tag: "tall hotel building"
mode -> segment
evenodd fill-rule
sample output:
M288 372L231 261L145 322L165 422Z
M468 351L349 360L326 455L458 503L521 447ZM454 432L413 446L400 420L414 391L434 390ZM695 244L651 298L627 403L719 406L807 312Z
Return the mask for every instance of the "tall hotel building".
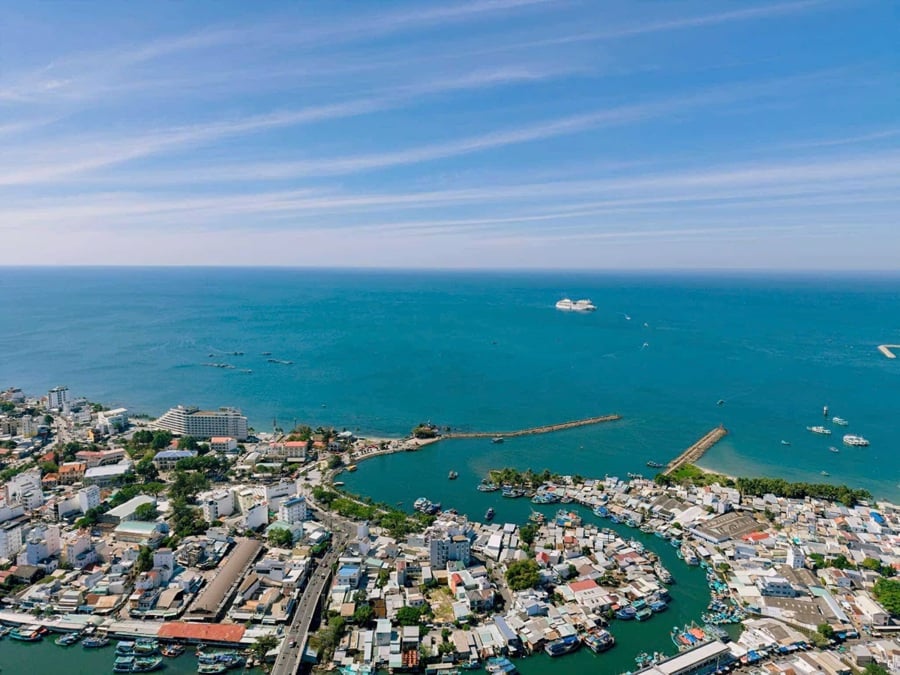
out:
M200 439L206 439L216 436L229 436L241 441L247 440L248 432L247 418L237 409L225 407L221 408L217 411L205 411L195 407L186 407L180 405L169 410L154 422L153 426L157 428L170 431L174 434L184 436L189 436Z

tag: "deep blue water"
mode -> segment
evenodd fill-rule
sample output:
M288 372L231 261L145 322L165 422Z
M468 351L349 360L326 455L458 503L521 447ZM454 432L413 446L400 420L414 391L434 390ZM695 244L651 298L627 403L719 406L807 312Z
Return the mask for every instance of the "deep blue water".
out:
M646 459L667 460L716 424L724 423L732 433L704 458L703 465L737 475L760 474L819 480L824 469L832 480L863 486L891 499L900 496L900 459L896 453L900 407L900 359L889 361L875 350L878 343L900 343L900 277L664 275L320 271L272 269L44 269L0 268L0 384L39 393L60 383L93 400L156 414L177 403L241 407L258 429L270 429L274 417L286 428L296 419L383 434L403 434L421 420L477 430L511 429L612 412L623 414L623 422L509 442L501 448L459 441L453 451L478 464L517 463L593 475L641 470ZM829 438L812 435L804 427L822 423L822 405L852 423ZM564 296L592 298L599 311L585 316L554 311L554 302ZM863 434L873 442L869 449L826 450L848 432ZM234 371L202 366L210 361L233 363ZM294 365L269 364L263 351Z

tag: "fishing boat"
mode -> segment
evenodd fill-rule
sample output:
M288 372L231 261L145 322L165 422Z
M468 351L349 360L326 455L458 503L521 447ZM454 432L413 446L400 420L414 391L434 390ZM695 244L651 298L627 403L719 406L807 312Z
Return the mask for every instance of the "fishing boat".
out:
M185 652L185 648L183 645L175 643L176 644L172 644L166 645L161 648L160 652L164 657L174 658L179 656Z
M532 511L529 516L529 521L539 525L545 523L545 517L543 513L536 511Z
M636 611L635 618L639 621L643 621L651 617L653 613L652 609L648 606Z
M134 641L119 641L116 646L115 651L117 655L133 655L135 650L135 645Z
M43 636L48 630L39 624L17 627L10 632L10 637L15 640L27 642L36 642L42 640Z
M358 466L355 464L351 464L346 466L346 468L348 472L354 472L357 470Z
M131 673L136 673L151 672L159 669L163 667L163 659L159 656L146 656L142 657L134 657L131 669Z
M230 650L225 651L213 652L200 652L198 655L198 664L221 664L228 668L234 668L244 665L246 660L241 654L236 651Z
M847 426L850 424L849 423L846 419L839 417L836 416L832 418L832 423L839 426Z
M82 637L77 633L65 633L57 638L54 642L56 645L65 647L73 645L79 641Z
M493 492L499 490L501 486L488 482L482 482L475 488L479 491L484 492Z
M637 612L633 607L629 606L625 606L615 611L615 618L626 621L634 619Z
M669 571L663 566L660 563L656 563L653 567L655 573L661 582L668 585L674 583L674 579Z
M843 443L849 446L860 447L865 447L870 445L870 441L861 436L849 434L843 436Z
M612 648L615 644L615 638L610 632L604 629L594 630L584 635L583 640L584 644L595 653L602 653Z
M831 435L832 431L826 427L819 425L815 425L817 426L812 426L806 427L807 431L817 434L822 435Z
M87 649L92 649L103 648L109 644L109 638L105 635L99 635L95 636L89 636L82 641L82 646Z
M650 608L654 613L658 613L664 611L668 608L668 603L662 600L657 600L650 603Z
M485 513L484 518L486 521L490 521L494 519L495 513L494 509L490 506Z
M137 638L134 643L134 652L137 654L146 656L155 654L158 650L159 646L157 640L150 638Z
M496 436L491 439L491 443L496 444L500 444L504 443L504 438L501 436Z
M571 653L577 650L581 645L579 638L575 635L570 635L552 641L545 645L544 650L549 656L554 657L560 656Z
M650 460L646 462L646 466L650 468L664 468L665 464L655 461Z
M135 657L132 655L120 655L115 658L113 665L113 672L122 673L131 673L135 662Z
M223 663L214 663L199 663L198 666L197 672L203 674L207 674L222 673L228 670L228 666Z
M458 478L459 473L451 469L448 474L448 479L450 480L454 480Z
M598 505L593 508L593 512L596 516L605 518L609 516L608 508L602 505Z
M514 675L517 671L515 665L508 659L504 657L490 657L485 663L485 670L489 673L502 673L508 675Z
M566 512L563 508L556 512L555 520L556 524L562 527L578 527L582 524L582 520L580 516L573 512Z
M509 485L505 485L501 487L501 496L505 498L519 498L525 496L525 492L523 489L514 487Z

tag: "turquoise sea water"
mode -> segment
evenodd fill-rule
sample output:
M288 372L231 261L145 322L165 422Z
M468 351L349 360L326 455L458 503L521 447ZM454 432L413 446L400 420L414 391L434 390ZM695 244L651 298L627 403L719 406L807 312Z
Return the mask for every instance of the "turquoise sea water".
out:
M703 458L703 465L733 474L847 482L893 499L900 497L900 458L897 454L900 360L889 361L875 350L879 343L900 343L900 278L440 273L190 269L6 269L0 269L0 387L18 386L36 394L60 383L91 399L157 415L175 403L240 406L258 429L270 429L274 417L285 428L297 421L336 425L374 434L404 434L419 421L430 420L459 429L507 430L614 412L624 415L619 422L493 444L486 440L449 440L421 451L371 459L343 478L352 491L407 507L423 495L478 518L492 505L500 522L524 522L532 505L472 489L489 468L511 465L593 476L646 471L646 460L666 461L721 422L732 432ZM657 551L677 578L670 611L644 624L613 624L620 647L599 657L585 650L562 659L534 658L519 664L524 675L558 672L621 672L631 669L636 651L670 649L669 628L698 617L708 598L702 573L685 567L663 541L622 528ZM15 672L33 662L32 672L51 672L64 659L73 674L107 670L101 655L7 642L0 643L0 667ZM852 424L826 439L804 429L821 422L824 404ZM562 296L592 297L599 311L584 315L557 312L552 306ZM847 432L864 434L873 444L865 450L841 447L840 436ZM205 362L232 362L234 370L204 367ZM262 351L293 365L269 364ZM461 474L455 482L446 479L451 468Z
M703 465L734 474L765 474L797 479L845 481L894 499L900 495L900 456L896 451L900 397L900 359L889 361L874 349L880 343L900 342L900 277L792 277L385 272L235 269L22 269L0 268L0 386L16 385L37 393L61 383L92 399L156 414L177 403L240 406L258 429L270 429L274 417L287 428L294 420L337 425L370 433L403 434L421 419L476 430L511 429L612 412L623 414L623 422L516 441L497 448L461 441L452 448L476 469L511 462L587 474L641 472L647 459L665 461L716 424L724 423L732 433L703 458ZM804 427L821 423L823 404L852 423L829 438L810 434ZM584 315L554 311L553 303L565 296L593 298L599 311ZM871 448L827 451L848 431L870 438ZM202 366L204 362L232 362L234 371ZM294 365L269 364L262 351Z

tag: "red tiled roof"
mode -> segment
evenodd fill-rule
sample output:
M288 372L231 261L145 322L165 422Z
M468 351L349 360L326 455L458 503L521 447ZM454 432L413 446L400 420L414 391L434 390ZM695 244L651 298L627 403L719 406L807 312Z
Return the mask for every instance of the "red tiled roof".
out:
M213 624L181 622L165 622L159 630L158 637L168 639L176 639L239 643L245 632L244 626L235 624Z
M756 542L764 540L769 538L771 536L767 533L763 532L753 532L744 536L743 539L747 541L752 541Z
M577 581L569 583L569 588L574 592L584 591L599 587L593 579L587 579L585 580Z

